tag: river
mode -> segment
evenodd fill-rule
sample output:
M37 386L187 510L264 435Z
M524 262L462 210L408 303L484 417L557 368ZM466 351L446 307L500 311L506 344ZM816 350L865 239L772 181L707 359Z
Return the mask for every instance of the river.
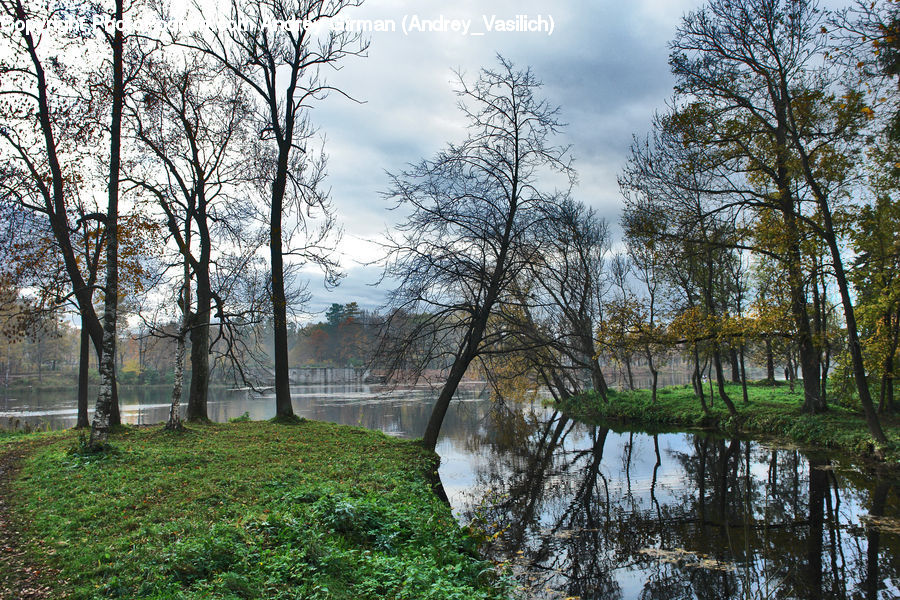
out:
M900 481L876 473L844 456L696 433L648 433L613 430L574 422L538 403L522 404L492 402L478 385L465 387L448 412L437 450L442 458L440 476L457 517L463 522L475 522L492 536L485 550L495 560L508 561L527 598L654 599L854 598L883 600L900 598ZM436 392L426 387L390 391L367 385L296 386L293 390L295 412L304 417L367 427L401 437L415 437L422 433ZM74 391L0 397L0 423L66 428L74 423ZM209 404L210 417L220 422L247 413L255 420L274 416L274 398L247 392L216 390ZM155 423L166 419L168 389L122 389L123 418L130 423Z

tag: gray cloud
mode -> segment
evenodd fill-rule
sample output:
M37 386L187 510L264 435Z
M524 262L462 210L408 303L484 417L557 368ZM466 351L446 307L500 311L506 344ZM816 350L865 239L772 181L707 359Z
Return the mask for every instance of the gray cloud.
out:
M334 95L313 110L312 118L326 136L333 203L350 238L371 238L381 234L396 218L381 195L389 185L385 171L396 172L415 160L433 155L447 142L461 139L465 133L452 90L454 68L474 77L480 67L493 65L498 52L522 66L530 65L545 84L546 97L561 106L563 118L569 125L563 141L572 144L579 174L578 198L598 209L610 222L617 222L620 206L615 176L623 166L633 134L644 135L654 111L662 107L671 93L667 46L683 13L699 6L699 0L640 0L636 2L588 2L551 4L534 1L466 1L451 4L432 0L386 0L369 2L353 14L354 18L393 19L399 24L404 15L418 14L424 18L449 17L473 19L472 29L481 28L482 15L510 18L519 14L553 16L556 28L552 36L529 33L487 34L476 38L449 33L372 33L369 57L348 59L343 68L329 75L329 81L363 103L358 104ZM381 303L383 291L365 285L377 279L377 268L353 266L353 261L368 261L374 257L357 243L345 252L348 276L335 292L326 292L312 279L313 307L354 300L369 309Z
M315 275L310 276L309 292L313 295L305 310L312 315L306 318L314 322L322 319L325 312L332 303L345 304L351 302L357 302L361 308L369 310L377 309L383 304L385 296L385 288L372 285L379 281L382 271L376 267L355 265L345 269L346 277L338 288L329 291L318 285L322 278Z

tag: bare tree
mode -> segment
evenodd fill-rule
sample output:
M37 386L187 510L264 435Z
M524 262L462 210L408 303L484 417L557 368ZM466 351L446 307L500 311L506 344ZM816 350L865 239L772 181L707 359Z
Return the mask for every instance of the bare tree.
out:
M147 193L161 210L165 225L181 256L181 280L178 304L183 316L176 354L183 355L186 335L191 339L191 383L186 417L191 421L207 421L207 399L210 371L210 320L215 298L221 298L212 287L211 271L219 266L218 257L248 247L251 252L257 249L249 224L246 190L242 188L248 169L244 166L245 156L237 153L248 148L246 121L250 109L239 79L203 54L169 47L172 52L168 59L147 58L141 75L135 83L135 100L127 106L134 125L134 135L150 157L139 157L128 175L134 186ZM173 405L179 402L183 368L176 355L176 376ZM173 406L171 426L177 427L178 412ZM192 302L192 284L197 298ZM218 307L219 316L224 314L224 307Z
M114 405L116 401L114 394L116 342L118 315L119 277L118 252L119 242L118 236L122 126L123 109L125 98L125 37L121 28L114 28L113 33L104 33L111 50L111 80L107 88L101 91L110 103L109 140L110 145L109 156L108 203L105 216L106 236L106 277L104 289L104 303L102 349L99 367L100 375L100 388L91 427L90 446L98 449L106 443ZM122 22L124 15L124 0L115 0L112 16L115 23Z
M77 191L85 173L80 164L80 148L95 142L98 125L91 97L91 86L98 90L104 87L104 80L90 77L89 72L96 65L89 60L84 69L60 61L68 42L85 44L88 38L61 40L48 33L36 34L28 28L8 28L5 35L10 44L0 69L4 74L2 126L0 136L11 151L12 161L7 166L14 177L3 186L4 197L19 203L21 207L44 215L62 261L85 330L99 358L103 355L104 327L92 303L96 287L89 265L87 275L82 269L87 264L97 268L97 262L89 260L84 264L86 247L79 249L78 237L88 219L103 225L103 239L112 239L108 216L97 212L86 213L77 209ZM99 5L61 7L11 0L0 3L0 9L6 18L21 22L40 22L57 17L59 12L90 22L92 15L103 11ZM118 425L119 417L114 372L108 370L105 402L109 423ZM121 88L118 76L111 76L106 89ZM117 197L117 184L108 187L110 201ZM112 47L118 46L119 35L106 36ZM114 117L108 131L117 130ZM120 54L113 50L114 64ZM106 244L105 251L116 254ZM111 141L111 152L117 144ZM85 405L80 396L79 406Z
M606 257L610 242L607 222L582 203L568 198L547 207L548 212L537 235L540 252L523 275L527 279L516 286L519 304L512 313L504 315L503 325L516 331L520 339L519 348L530 349L531 369L540 374L546 385L558 397L568 397L586 391L585 375L590 386L606 400L609 385L598 361L599 348L596 343L595 329L603 317L606 282Z
M489 319L504 312L503 305L516 302L509 293L522 272L535 261L539 250L535 242L548 213L547 207L559 202L565 194L540 190L540 177L556 174L566 186L575 180L568 148L551 144L561 127L557 109L536 95L541 85L529 69L520 70L501 56L497 69L482 69L474 83L459 77L460 107L468 121L469 136L460 144L451 144L438 155L392 177L393 186L387 195L409 214L386 244L385 277L399 281L389 300L395 314L418 315L415 325L399 346L390 349L402 357L417 343L426 342L432 351L425 353L418 365L423 369L429 359L450 369L424 433L423 446L434 450L446 411L465 372L475 358L504 341L510 335L503 327L488 330Z
M274 0L259 2L232 0L230 7L232 21L242 23L240 30L216 31L192 39L187 45L212 57L244 83L256 101L255 120L261 142L256 158L260 181L268 190L268 218L271 261L271 303L273 315L276 403L276 419L294 419L289 383L287 319L288 295L285 273L292 260L316 264L324 270L327 284L335 284L339 276L336 264L330 256L336 242L333 234L338 231L327 195L320 186L324 175L324 156L312 152L314 132L306 113L313 102L336 90L327 83L322 72L348 56L364 54L367 46L360 33L346 28L327 27L328 22L339 17L346 9L361 5L361 0ZM310 23L324 25L324 31L306 25ZM321 216L318 227L312 217L317 213Z

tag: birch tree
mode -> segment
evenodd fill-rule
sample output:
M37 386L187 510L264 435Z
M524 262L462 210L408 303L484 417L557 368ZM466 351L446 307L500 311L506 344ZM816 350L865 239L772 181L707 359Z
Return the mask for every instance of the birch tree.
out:
M118 251L119 189L122 146L122 119L125 96L125 37L121 28L114 28L113 33L104 33L111 52L111 80L104 92L110 103L109 140L109 159L108 200L105 218L106 242L106 278L104 288L104 301L102 349L99 367L100 375L100 388L91 427L90 446L94 448L102 448L107 440L114 405L116 401L114 394L116 342L117 335L119 288ZM122 22L124 15L124 0L115 0L112 16L115 22Z

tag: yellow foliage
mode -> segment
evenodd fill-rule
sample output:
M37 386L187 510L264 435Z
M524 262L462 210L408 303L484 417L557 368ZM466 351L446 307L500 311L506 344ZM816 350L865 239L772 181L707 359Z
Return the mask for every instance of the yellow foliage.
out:
M125 361L121 370L124 373L132 373L139 374L142 370L140 366L139 362L137 358L132 358Z

